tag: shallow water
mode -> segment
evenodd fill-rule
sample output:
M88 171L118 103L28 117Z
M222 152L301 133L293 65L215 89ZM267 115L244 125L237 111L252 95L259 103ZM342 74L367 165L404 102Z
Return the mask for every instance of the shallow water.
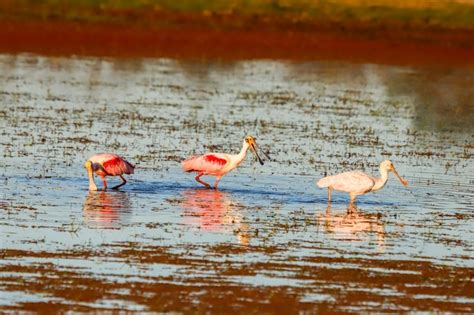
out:
M218 311L222 312L332 310L343 312L398 310L439 310L472 311L474 307L473 261L474 217L474 162L473 101L474 68L417 68L329 62L299 63L279 61L246 61L227 63L202 61L97 59L93 58L49 58L32 55L0 55L1 192L0 197L1 252L0 263L0 307L1 311L118 309L160 311ZM248 157L242 166L222 179L219 191L202 189L194 180L194 174L182 174L179 162L190 155L210 151L238 152L245 134L255 135L260 146L273 157L262 167ZM389 158L410 184L406 189L392 176L384 189L358 198L358 214L347 215L348 195L334 192L332 210L326 213L326 191L315 187L315 181L325 175L357 168L376 175L379 162ZM89 192L83 163L91 154L108 151L119 153L138 165L135 173L121 191Z

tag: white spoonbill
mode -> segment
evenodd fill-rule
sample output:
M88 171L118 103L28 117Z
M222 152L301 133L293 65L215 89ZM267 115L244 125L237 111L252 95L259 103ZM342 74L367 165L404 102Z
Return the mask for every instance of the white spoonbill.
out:
M94 178L93 173L101 177L104 185L103 190L107 190L107 184L105 178L107 176L118 176L122 179L122 183L111 188L116 189L126 184L126 179L121 175L126 174L133 174L135 166L118 155L109 153L102 153L91 156L85 163L85 167L88 173L89 179L89 190L98 190Z
M185 172L195 172L199 174L194 179L208 188L210 188L209 184L201 180L200 177L204 175L216 176L216 180L214 185L214 189L217 189L219 182L223 175L224 175L236 168L244 159L249 148L253 153L255 157L260 163L262 165L264 164L257 151L258 148L254 137L250 136L246 136L243 141L242 149L239 154L209 153L199 156L192 156L181 163L182 167Z
M317 182L317 186L321 188L328 188L328 207L330 207L331 197L331 191L335 190L349 193L350 197L350 208L354 208L354 203L357 196L365 194L372 191L376 191L384 187L388 179L388 173L393 172L404 186L408 185L407 181L400 177L391 161L385 160L380 165L381 178L376 178L359 171L350 171L331 176L324 177Z

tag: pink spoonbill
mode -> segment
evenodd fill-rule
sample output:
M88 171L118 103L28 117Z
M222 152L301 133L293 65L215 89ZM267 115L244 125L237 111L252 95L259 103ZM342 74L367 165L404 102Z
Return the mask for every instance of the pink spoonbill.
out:
M242 149L239 154L209 153L199 156L192 156L181 163L182 167L185 172L195 172L198 174L195 178L199 183L209 188L211 188L209 184L201 180L200 177L204 175L216 176L216 180L214 185L214 189L217 189L219 182L223 176L237 167L244 159L249 148L253 153L255 157L260 163L262 165L264 164L257 151L258 149L255 138L251 136L246 136L243 141Z
M91 156L85 163L85 167L88 173L89 179L89 190L98 190L93 175L94 173L102 178L103 184L103 190L107 190L107 183L105 179L106 176L118 176L122 179L122 183L111 188L116 189L126 184L126 181L122 174L133 174L135 166L118 155L109 153L102 153Z
M372 191L376 191L384 187L388 179L389 172L393 172L394 174L404 186L408 186L408 182L401 177L397 172L392 162L387 159L380 164L380 171L381 177L377 178L371 176L359 171L350 171L331 176L324 177L317 182L317 186L321 188L328 188L328 208L330 207L331 197L331 191L335 190L349 193L350 197L350 209L355 209L354 203L357 196L365 194Z

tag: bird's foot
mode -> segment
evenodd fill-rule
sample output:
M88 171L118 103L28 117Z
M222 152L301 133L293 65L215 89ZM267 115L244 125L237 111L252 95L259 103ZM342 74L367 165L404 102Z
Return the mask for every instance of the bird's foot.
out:
M121 187L125 185L125 181L124 183L119 184L111 188L113 190L117 190Z
M347 213L349 214L353 214L357 213L357 207L354 205L356 204L350 203L347 209Z
M326 209L326 214L329 214L331 211L330 212L331 208L331 207L328 203L328 205Z

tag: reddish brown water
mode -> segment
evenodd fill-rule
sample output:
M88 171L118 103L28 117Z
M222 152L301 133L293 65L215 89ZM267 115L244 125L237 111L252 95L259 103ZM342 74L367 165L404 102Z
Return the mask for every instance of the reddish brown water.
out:
M399 310L472 312L474 307L473 265L474 136L472 131L474 70L466 67L402 67L334 62L237 61L233 62L197 62L168 59L61 58L24 55L0 55L0 126L1 168L0 223L1 229L0 282L0 309L5 312L40 310L46 312L99 310L224 312L228 313L321 311L330 310L343 313ZM181 173L179 162L189 155L210 150L238 152L245 134L255 134L258 142L274 159L261 167L249 159L221 181L219 192L202 189L189 174ZM325 175L349 169L360 169L375 174L380 161L389 158L411 185L406 189L393 177L382 191L358 198L359 215L346 215L347 195L335 193L332 211L326 212L326 192L316 188L315 181ZM136 172L120 192L88 192L84 161L94 152L115 151L137 164Z
M300 61L325 60L337 60L345 62L373 63L399 65L474 66L474 30L447 30L416 28L407 28L397 25L376 25L360 23L338 24L305 24L291 23L287 26L288 20L280 21L277 16L267 20L237 17L215 17L167 15L145 18L144 25L158 23L155 27L145 27L134 19L117 24L99 23L83 23L67 21L32 21L0 20L0 53L20 53L27 52L55 56L66 56L75 55L136 58L150 57L155 58L241 60L244 59L284 59Z

